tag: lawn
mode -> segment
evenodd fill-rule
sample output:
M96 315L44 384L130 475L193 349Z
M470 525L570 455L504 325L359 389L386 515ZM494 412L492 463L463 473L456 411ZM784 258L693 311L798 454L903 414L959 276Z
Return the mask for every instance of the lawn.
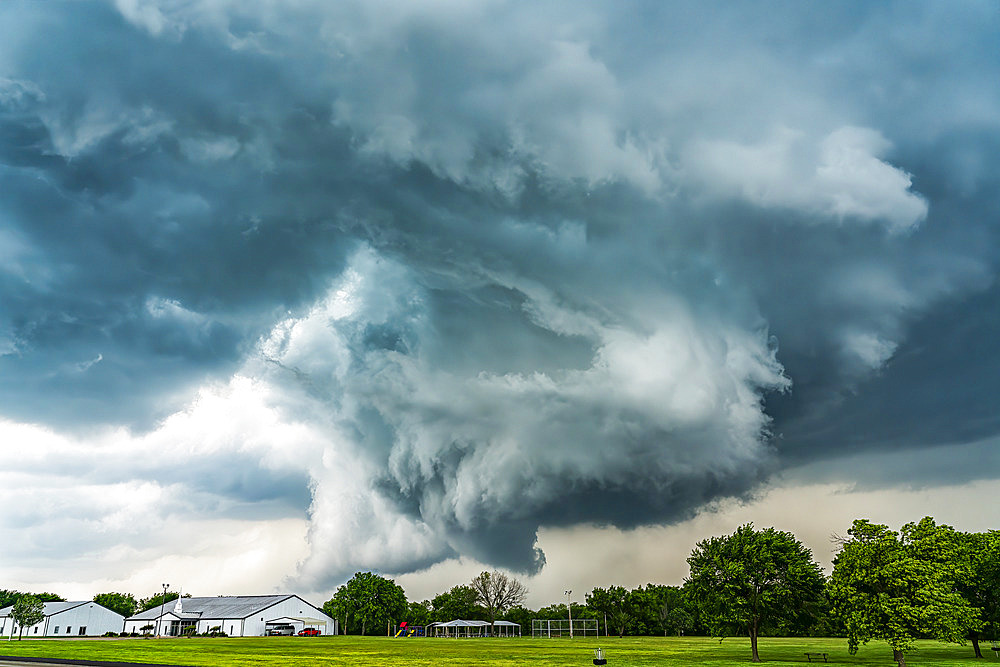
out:
M732 638L721 641L705 638L664 638L646 637L567 639L406 639L346 637L311 638L298 637L86 640L33 640L2 642L0 655L33 656L220 667L254 665L282 667L340 665L383 667L406 665L429 667L488 667L524 665L555 667L592 665L592 648L603 647L610 667L671 666L694 665L715 666L751 663L748 639ZM762 660L772 665L807 665L805 652L827 652L833 664L895 667L890 651L884 643L873 643L854 656L848 655L845 639L762 638L759 647ZM908 666L919 667L984 663L973 658L971 647L925 641L907 657ZM995 660L987 645L987 661Z

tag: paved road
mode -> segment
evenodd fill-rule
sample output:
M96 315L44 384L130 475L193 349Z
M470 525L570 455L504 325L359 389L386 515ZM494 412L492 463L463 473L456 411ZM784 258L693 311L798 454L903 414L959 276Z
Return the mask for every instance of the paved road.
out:
M45 658L14 656L0 656L0 667L60 667L74 665L84 667L189 667L187 666L154 664L146 663L134 663L88 660L77 660L53 658Z

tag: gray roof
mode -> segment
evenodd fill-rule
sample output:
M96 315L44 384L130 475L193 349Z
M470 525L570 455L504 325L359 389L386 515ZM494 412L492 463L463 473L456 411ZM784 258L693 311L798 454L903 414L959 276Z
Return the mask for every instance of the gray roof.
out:
M182 611L180 616L184 618L217 619L225 619L246 618L278 603L296 596L285 595L247 596L227 596L182 598ZM139 613L126 620L155 620L161 616L161 607L157 606L151 609ZM175 601L169 601L163 608L163 614L173 613Z
M47 602L43 603L43 614L47 617L84 605L91 604L98 606L94 601L69 601L67 602ZM0 610L0 617L8 617L13 606L7 606ZM111 613L117 613L102 607L100 607Z

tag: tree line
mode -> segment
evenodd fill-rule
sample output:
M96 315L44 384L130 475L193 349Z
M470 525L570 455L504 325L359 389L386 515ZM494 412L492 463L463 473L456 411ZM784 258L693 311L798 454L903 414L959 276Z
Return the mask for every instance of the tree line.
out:
M349 633L378 635L402 620L416 626L455 619L517 622L526 632L534 619L595 618L606 635L676 635L749 636L752 661L760 662L758 638L773 636L845 636L851 654L872 640L886 641L898 666L905 667L905 656L918 638L971 643L976 657L981 658L980 639L1000 637L1000 531L965 533L926 517L897 531L864 519L855 520L846 537L835 537L837 552L830 577L825 576L809 550L793 534L769 528L758 530L751 523L740 527L732 534L700 540L687 559L690 571L682 586L651 584L630 589L619 586L592 589L581 604L553 604L533 611L522 605L527 589L510 576L499 572L483 572L471 582L455 586L429 600L411 601L393 580L368 572L359 572L322 607ZM490 582L514 593L507 596L489 593Z

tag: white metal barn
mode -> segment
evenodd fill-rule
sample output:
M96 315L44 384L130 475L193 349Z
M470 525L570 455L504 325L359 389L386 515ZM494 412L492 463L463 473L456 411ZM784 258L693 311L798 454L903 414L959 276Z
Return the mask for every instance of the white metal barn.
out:
M126 619L119 614L91 601L78 601L76 602L46 602L43 606L44 619L40 623L24 628L23 635L27 637L94 636L99 636L108 632L121 633ZM10 616L12 605L0 610L0 636L8 637L19 634L20 630Z
M230 636L240 637L261 636L265 635L269 627L291 624L296 633L306 628L316 628L323 634L337 634L337 621L296 595L271 595L267 596L228 596L183 598L167 603L165 607L155 607L125 619L125 632L156 634L174 636L180 635L193 626L195 633L207 633L216 628Z

